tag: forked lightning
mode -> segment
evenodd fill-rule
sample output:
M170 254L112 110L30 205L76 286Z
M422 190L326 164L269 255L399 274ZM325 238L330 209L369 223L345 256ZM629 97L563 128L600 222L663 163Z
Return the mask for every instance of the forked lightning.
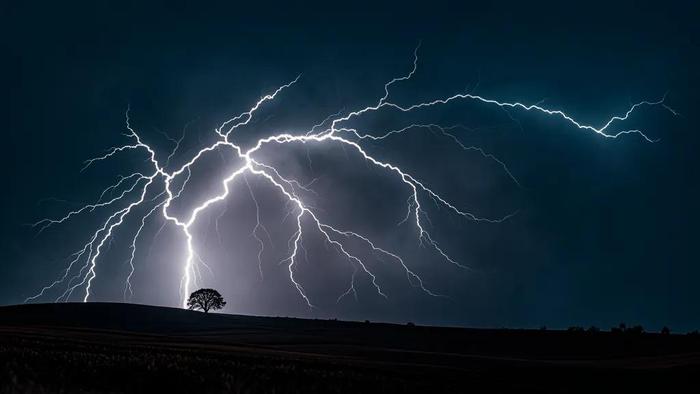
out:
M447 247L438 242L425 225L427 214L422 207L427 198L444 207L453 214L468 220L497 223L510 218L482 218L460 207L459 202L449 201L429 184L396 165L368 153L363 146L364 141L378 141L414 130L436 130L463 149L476 151L486 159L495 161L515 183L519 184L515 176L501 160L480 148L464 145L455 134L460 126L443 126L435 124L416 124L381 132L369 132L346 126L350 121L369 113L392 110L404 113L457 101L541 113L576 129L613 139L632 133L650 142L655 141L639 129L615 128L641 107L659 105L670 110L662 99L657 101L642 101L632 105L624 114L610 118L597 127L580 122L561 110L548 109L540 105L501 101L467 93L406 105L390 102L390 89L395 83L409 81L417 71L418 58L416 49L413 66L408 74L393 79L384 85L384 95L373 105L347 112L334 114L309 129L298 133L282 132L262 137L247 149L233 141L236 131L249 124L259 109L298 83L298 77L261 98L245 111L225 121L215 131L215 141L195 152L189 160L178 168L167 170L183 139L170 139L177 145L166 157L160 158L149 144L145 143L131 123L128 109L126 114L127 144L110 148L104 155L85 161L85 168L119 154L145 155L151 169L147 173L137 172L122 177L102 192L97 200L59 218L41 220L33 225L41 232L54 225L62 224L78 215L91 213L98 209L111 209L110 214L72 257L59 277L24 302L38 299L54 288L62 289L56 301L68 301L75 292L82 292L82 301L88 302L107 247L117 228L140 207L142 212L130 243L129 273L124 286L125 299L133 294L131 280L135 272L136 247L147 221L158 214L169 224L180 230L184 237L186 254L182 259L180 289L182 306L186 307L187 297L197 284L202 267L209 269L199 257L196 250L194 227L201 215L213 206L226 200L234 183L246 187L255 204L257 221L252 233L258 247L258 265L262 277L262 261L266 240L271 241L270 233L261 221L260 206L249 183L249 177L255 177L272 185L291 208L289 215L294 218L295 229L288 243L289 251L285 261L290 283L309 307L315 305L296 275L296 265L301 254L305 254L304 235L314 231L353 265L353 271L347 289L339 291L339 300L348 294L357 297L356 279L358 275L365 275L378 296L389 297L382 288L380 279L361 258L352 253L347 245L349 241L360 242L371 252L385 256L406 273L408 283L430 296L441 296L438 292L426 286L423 280L398 253L366 236L323 220L315 208L304 201L304 193L315 192L298 180L283 176L277 168L258 154L262 147L273 144L284 146L296 144L339 145L357 153L359 157L405 185L407 209L403 223L410 221L414 227L418 242L434 251L438 257L461 268L468 268L452 257ZM171 212L172 203L180 197L192 174L192 166L208 153L216 151L231 155L242 163L221 180L222 192L210 196L183 216ZM107 199L107 195L120 190L115 197Z

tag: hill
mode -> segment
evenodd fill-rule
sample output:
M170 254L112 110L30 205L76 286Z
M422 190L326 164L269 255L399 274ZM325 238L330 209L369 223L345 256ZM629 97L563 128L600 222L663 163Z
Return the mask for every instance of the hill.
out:
M413 326L391 324L207 314L172 308L110 303L44 304L0 307L0 392L141 392L152 391L187 392L297 392L301 393L432 392L575 392L611 391L667 392L674 387L699 387L695 377L700 370L700 340L697 336L524 330L493 330Z

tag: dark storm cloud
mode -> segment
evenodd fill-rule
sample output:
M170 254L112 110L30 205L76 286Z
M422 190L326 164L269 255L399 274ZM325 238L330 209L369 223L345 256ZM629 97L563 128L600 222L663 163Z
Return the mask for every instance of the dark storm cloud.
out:
M608 326L623 321L685 329L700 327L697 254L694 245L698 215L698 140L693 107L697 100L698 39L695 8L649 8L632 3L577 8L443 4L430 6L314 7L270 6L263 10L239 5L212 7L102 3L70 7L34 4L2 6L3 205L0 303L18 303L58 274L67 255L80 245L96 222L88 218L38 237L22 224L47 215L55 216L91 197L118 175L143 165L139 158L122 157L78 174L83 160L121 142L125 109L130 103L134 123L152 144L165 151L172 146L157 130L176 136L191 122L181 153L183 158L211 137L211 128L265 93L303 73L300 83L260 113L254 126L241 132L241 141L282 128L300 130L339 110L368 105L382 95L383 82L408 70L414 45L422 39L419 72L411 82L397 86L391 95L399 103L443 96L468 89L503 100L540 101L594 124L628 108L629 102L669 94L667 103L682 115L674 117L659 107L640 112L629 123L662 140L652 145L634 136L609 141L539 114L497 110L464 102L402 118L389 113L361 120L368 131L400 126L415 118L444 124L461 123L475 130L459 134L466 144L480 146L504 160L522 185L519 189L492 163L421 131L385 143L368 146L368 151L404 166L460 205L482 216L498 217L517 210L516 217L500 225L466 223L434 210L435 235L450 252L475 270L464 273L419 247L411 227L395 228L405 208L405 191L397 181L380 182L383 172L367 167L338 148L308 147L315 171L308 172L305 147L265 150L262 154L302 180L320 176L318 205L333 223L344 223L402 251L431 288L451 296L451 300L429 298L412 289L391 262L374 263L392 297L388 301L376 296L363 278L357 304L350 297L335 305L335 298L346 288L350 267L312 239L309 263L301 262L299 276L322 309L309 313L279 266L291 228L280 220L285 211L271 187L250 177L267 224L279 244L269 250L260 281L251 230L255 211L246 189L240 189L200 220L202 254L218 273L211 283L227 293L229 312L260 314L334 316L344 318L494 326L565 326L573 324ZM167 228L149 248L147 236L137 258L136 301L176 305L182 244L178 232ZM96 299L116 300L121 297L129 239L117 236L97 282ZM215 155L198 169L201 188L216 187L214 175L220 168ZM223 247L212 226L220 214L225 241ZM49 195L70 201L38 203ZM160 223L152 223L146 232L155 233ZM185 198L195 201L203 196L193 193Z

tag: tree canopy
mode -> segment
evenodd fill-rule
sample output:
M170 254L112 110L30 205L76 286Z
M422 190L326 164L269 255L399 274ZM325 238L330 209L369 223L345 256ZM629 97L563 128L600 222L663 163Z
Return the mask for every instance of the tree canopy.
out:
M192 293L188 299L187 304L189 310L201 310L206 313L210 310L217 310L223 308L226 304L226 303L220 293L217 290L205 288L207 289L200 289Z

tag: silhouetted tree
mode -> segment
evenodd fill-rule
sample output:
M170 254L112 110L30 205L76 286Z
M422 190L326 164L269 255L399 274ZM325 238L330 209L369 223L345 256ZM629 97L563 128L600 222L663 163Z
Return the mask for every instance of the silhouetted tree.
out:
M671 331L667 326L664 326L661 330L661 334L665 335L669 335Z
M594 326L590 326L587 331L587 332L592 333L597 333L601 330L598 327Z
M219 292L213 289L199 289L191 294L187 302L187 305L190 310L194 310L198 309L204 311L206 314L210 309L217 310L222 308L227 304Z

